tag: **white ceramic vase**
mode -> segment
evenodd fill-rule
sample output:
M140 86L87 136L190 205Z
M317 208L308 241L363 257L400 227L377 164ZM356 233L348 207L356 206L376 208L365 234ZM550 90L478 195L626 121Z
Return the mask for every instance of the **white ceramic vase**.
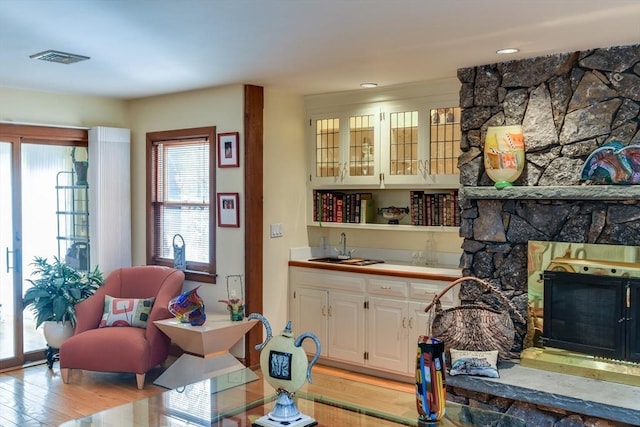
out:
M45 321L42 325L43 333L46 341L49 346L56 349L59 349L63 342L74 334L74 328L70 321L63 322L49 321Z
M485 170L487 174L495 183L495 187L499 189L512 186L514 181L518 178L524 169L525 157L525 147L523 131L521 125L512 125L510 126L502 126L488 127L485 138L484 153L484 160Z

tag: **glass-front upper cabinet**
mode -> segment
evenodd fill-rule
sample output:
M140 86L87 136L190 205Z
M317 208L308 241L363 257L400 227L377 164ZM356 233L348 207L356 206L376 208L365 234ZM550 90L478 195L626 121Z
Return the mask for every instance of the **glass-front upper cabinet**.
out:
M396 107L388 109L383 116L381 141L383 142L381 160L382 182L386 185L433 185L441 187L456 187L459 182L459 174L457 166L457 159L460 152L460 107L429 108L428 106L420 105L413 108Z
M457 161L460 151L460 120L461 110L457 105L457 93L446 87L410 86L397 93L392 91L377 93L380 100L373 102L356 102L365 99L355 94L330 95L315 97L308 102L309 177L312 187L409 188L417 185L444 188L456 188L459 184ZM423 96L412 97L414 90L425 92Z
M356 112L313 116L309 121L313 140L311 182L316 186L329 186L356 185L379 186L381 178L379 168L379 111L373 110L364 110Z

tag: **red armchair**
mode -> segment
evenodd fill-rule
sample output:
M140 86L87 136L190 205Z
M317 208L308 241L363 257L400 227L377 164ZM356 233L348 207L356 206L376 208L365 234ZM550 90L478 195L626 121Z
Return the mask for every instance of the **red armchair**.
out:
M143 389L146 372L165 361L169 353L170 340L154 325L153 321L173 317L167 308L170 300L181 293L184 277L184 272L172 268L159 266L138 266L123 268L111 272L107 277L104 284L90 297L75 306L77 314L77 323L74 335L63 343L59 350L61 375L64 383L69 383L70 369L80 369L93 371L135 373L138 388ZM129 326L121 327L99 327L103 315L105 295L120 298L143 298L156 297L145 328Z

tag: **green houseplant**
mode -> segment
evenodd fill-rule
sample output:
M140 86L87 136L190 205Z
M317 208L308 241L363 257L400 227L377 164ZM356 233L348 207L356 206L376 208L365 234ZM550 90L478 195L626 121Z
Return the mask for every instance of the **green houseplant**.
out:
M23 299L23 309L30 308L34 314L37 328L45 321L64 322L68 321L75 328L76 320L75 304L85 299L94 293L104 282L103 276L97 266L93 271L83 272L76 269L55 257L53 262L49 262L46 258L35 257L31 265L35 266L32 275L33 279L26 280L33 285L25 292Z

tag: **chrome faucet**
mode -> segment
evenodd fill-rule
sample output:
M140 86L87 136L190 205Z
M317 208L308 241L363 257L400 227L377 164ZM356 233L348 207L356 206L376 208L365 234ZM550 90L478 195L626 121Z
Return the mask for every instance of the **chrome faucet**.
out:
M339 259L350 259L351 257L351 253L354 251L349 251L347 250L346 235L343 231L340 235L340 239L339 244L343 246L342 247L339 251L338 256Z

